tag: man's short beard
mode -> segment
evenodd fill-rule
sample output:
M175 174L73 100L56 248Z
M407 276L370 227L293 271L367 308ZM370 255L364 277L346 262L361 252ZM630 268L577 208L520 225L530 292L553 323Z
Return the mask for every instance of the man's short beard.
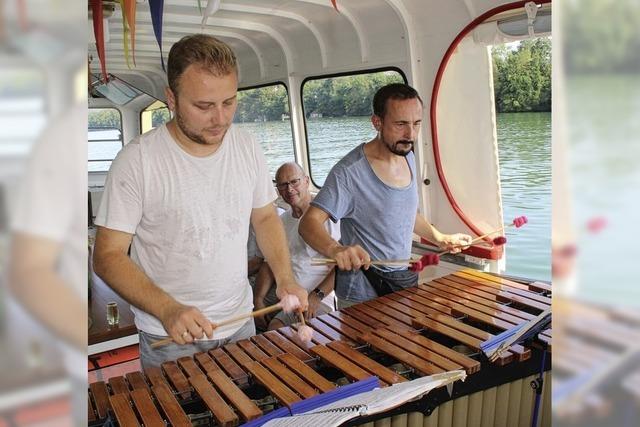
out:
M182 117L178 108L176 107L175 111L176 125L180 128L181 132L191 140L196 143L202 145L211 145L203 137L202 135L191 131L186 125Z

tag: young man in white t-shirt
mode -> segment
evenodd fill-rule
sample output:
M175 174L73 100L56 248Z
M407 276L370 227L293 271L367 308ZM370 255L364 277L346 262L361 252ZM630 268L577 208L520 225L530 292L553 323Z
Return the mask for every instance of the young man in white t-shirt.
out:
M284 230L272 203L276 197L261 148L252 136L231 124L237 105L237 66L235 56L227 45L211 36L198 34L184 37L172 46L168 59L167 103L175 116L171 121L137 138L123 148L114 161L109 172L101 205L95 223L99 226L95 244L94 267L97 274L132 305L140 338L140 354L143 367L157 366L161 363L251 336L255 333L253 320L231 324L214 330L211 324L252 310L252 293L247 277L247 259L246 252L249 224L254 226L259 247L275 273L278 298L290 293L298 296L304 310L307 305L307 293L294 281ZM151 344L169 335L175 343L152 350ZM126 254L131 244L131 258Z
M312 198L309 188L309 178L298 164L292 162L283 164L277 171L275 178L278 191L282 198L292 208L279 215L282 220L287 238L295 278L309 294L309 308L307 314L308 318L327 313L334 310L334 287L335 275L333 266L321 265L312 265L312 258L320 256L316 251L304 242L298 232L298 227L300 219L309 206ZM257 279L254 295L254 305L259 308L274 304L277 300L273 286L273 276L270 271L268 263L263 265ZM281 311L271 318L260 318L255 320L258 326L273 329L299 322L299 317L294 313L285 313ZM340 224L327 221L325 225L327 232L336 240L340 239Z

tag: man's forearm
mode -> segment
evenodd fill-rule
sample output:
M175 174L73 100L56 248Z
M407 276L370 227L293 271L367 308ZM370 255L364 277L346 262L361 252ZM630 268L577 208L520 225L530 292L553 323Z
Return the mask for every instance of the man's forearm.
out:
M442 234L421 215L417 212L414 228L414 233L434 243L439 243L442 239Z
M268 264L277 283L281 283L282 280L293 280L293 273L291 268L289 251L285 233L281 222L278 216L275 213L254 224L258 245Z
M101 278L116 292L124 299L132 305L160 319L164 308L176 302L172 297L153 283L150 279L126 254L118 253L111 253L96 257L94 264L95 272Z
M340 245L329 234L324 226L324 223L318 222L315 218L311 218L304 216L301 221L299 228L299 232L305 242L314 249L326 257L331 257L331 250Z

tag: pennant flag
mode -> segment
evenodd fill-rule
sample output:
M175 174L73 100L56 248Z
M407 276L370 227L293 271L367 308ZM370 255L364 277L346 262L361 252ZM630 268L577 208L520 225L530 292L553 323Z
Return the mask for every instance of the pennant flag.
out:
M106 69L104 40L103 15L102 0L91 0L92 14L94 33L98 55L101 65L101 69L104 83L108 83L108 77Z
M162 69L166 72L162 48L162 20L164 0L149 0L150 14L151 14L153 30L160 50Z
M335 10L339 12L338 8L337 7L337 0L331 0L331 2Z
M130 33L131 50L132 54L133 62L134 66L136 65L135 56L135 35L136 13L136 0L124 0L125 7L123 9L123 15L126 8L126 19Z
M129 45L128 41L129 37L129 26L126 17L126 12L127 14L126 8L124 4L124 0L118 0L120 5L123 17L123 48L124 54L128 68L131 69L131 66L129 56Z
M218 11L220 7L220 4L221 0L208 0L207 6L203 15L203 18L201 24L203 26L205 26L207 21L208 17L212 15Z

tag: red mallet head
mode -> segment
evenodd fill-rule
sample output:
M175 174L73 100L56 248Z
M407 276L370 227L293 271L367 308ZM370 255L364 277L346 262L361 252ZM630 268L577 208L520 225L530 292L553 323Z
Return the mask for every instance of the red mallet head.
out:
M425 254L420 260L424 266L434 265L438 265L439 263L439 255L432 253L428 254Z
M417 262L412 262L409 267L409 269L410 271L419 272L424 268L422 261L415 261Z
M519 217L518 217L513 220L513 224L514 224L516 228L520 228L523 225L529 222L526 216L521 216Z
M493 239L493 244L497 246L499 246L503 245L507 243L507 238L504 236L500 236Z

